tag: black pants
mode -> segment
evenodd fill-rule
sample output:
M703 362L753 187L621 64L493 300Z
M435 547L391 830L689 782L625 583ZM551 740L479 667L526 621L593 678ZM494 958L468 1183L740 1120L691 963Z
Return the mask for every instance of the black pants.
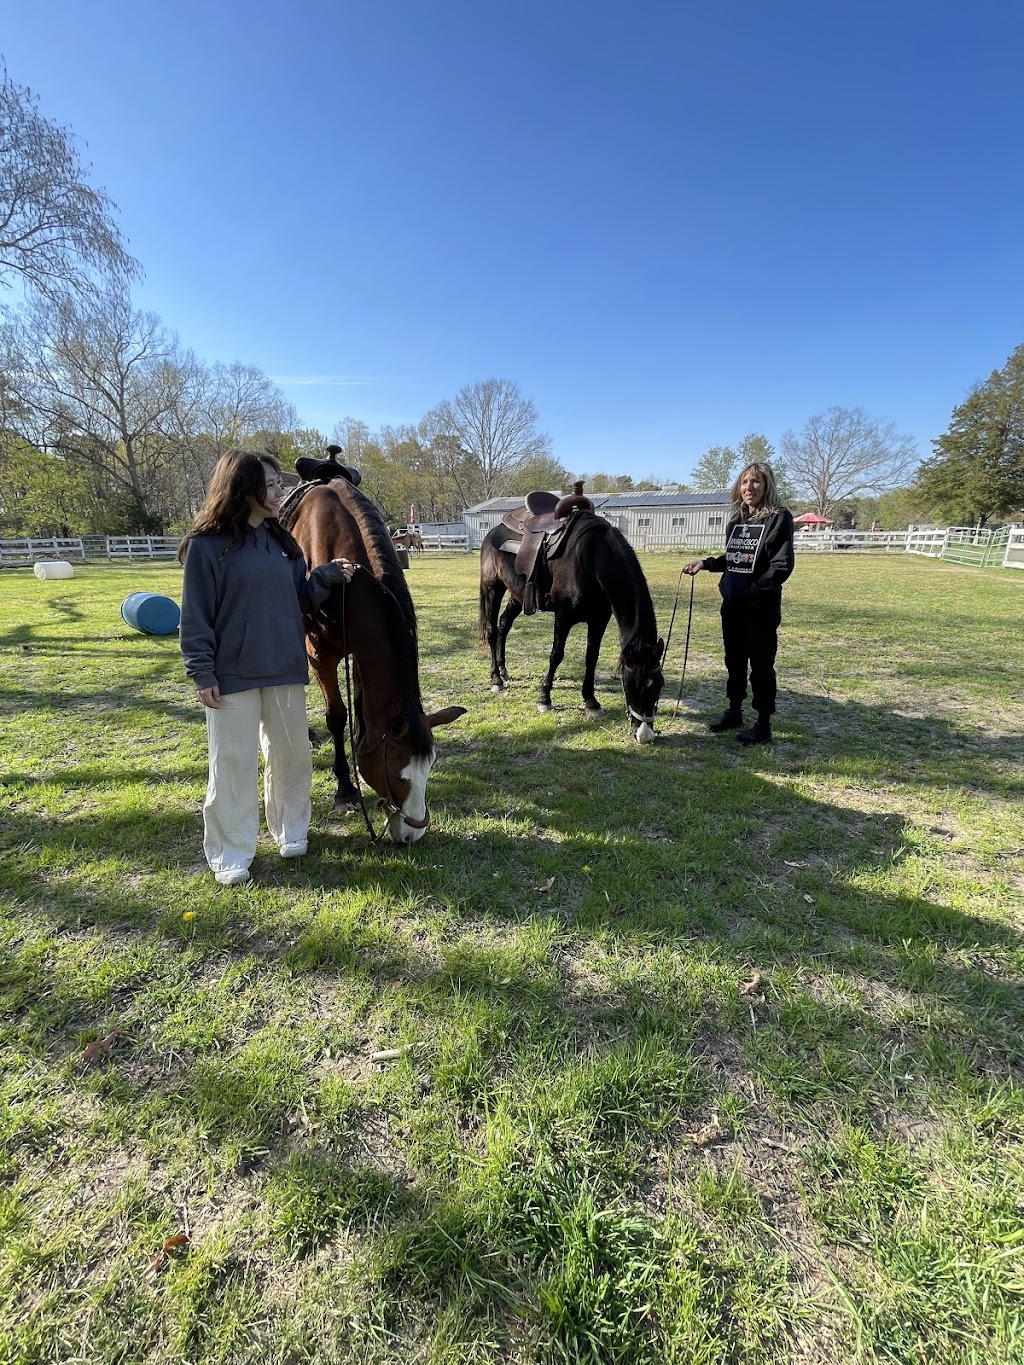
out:
M748 667L754 711L765 717L774 714L777 688L774 665L778 641L777 633L781 620L781 594L771 594L741 603L723 602L721 607L722 627L726 667L728 676L726 689L730 707L738 710L747 694Z

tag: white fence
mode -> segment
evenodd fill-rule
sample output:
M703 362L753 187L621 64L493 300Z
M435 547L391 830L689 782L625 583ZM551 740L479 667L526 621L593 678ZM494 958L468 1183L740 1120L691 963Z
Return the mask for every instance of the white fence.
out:
M182 538L162 536L132 537L106 537L106 555L108 559L131 559L167 557L175 557Z
M991 567L1024 568L1024 526L1015 525L1008 528L954 527L929 531L913 531L907 533L907 552L922 554L973 567Z
M1003 567L1011 568L1024 569L1024 526L1012 526L1009 530L1003 563Z
M832 529L815 531L801 530L797 528L794 543L797 551L833 552L842 551L884 553L904 553L909 549L908 531L867 531Z
M25 538L0 540L0 565L23 565L32 564L39 560L68 559L85 560L85 551L82 539L78 537L65 538L57 537Z
M468 539L466 534L445 534L425 532L420 532L424 550L468 550Z

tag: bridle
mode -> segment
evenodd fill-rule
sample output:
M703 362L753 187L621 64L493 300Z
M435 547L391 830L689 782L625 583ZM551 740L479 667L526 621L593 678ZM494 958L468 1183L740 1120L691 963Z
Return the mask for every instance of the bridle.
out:
M625 679L620 668L620 681L622 688L628 727L632 733L634 729L638 729L645 724L653 728L657 716L658 704L656 700L651 715L645 715L635 709L631 703L626 692ZM664 658L667 651L667 646L660 657Z
M384 750L383 760L384 782L386 795L379 798L378 807L389 815L398 814L403 822L411 828L424 831L429 825L430 817L429 809L424 801L425 814L422 819L405 814L400 804L396 801L391 787L390 770L387 759L389 744L394 745L393 741L385 730L378 739L370 747L364 747L361 752L364 758L382 746ZM353 759L355 763L355 745L353 739Z

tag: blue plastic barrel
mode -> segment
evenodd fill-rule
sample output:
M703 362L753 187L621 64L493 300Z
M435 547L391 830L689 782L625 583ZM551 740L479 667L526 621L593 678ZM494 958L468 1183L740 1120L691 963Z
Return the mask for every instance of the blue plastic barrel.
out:
M121 616L125 623L132 628L149 635L169 635L177 630L180 619L180 610L176 602L165 596L147 592L136 592L125 599L121 607Z

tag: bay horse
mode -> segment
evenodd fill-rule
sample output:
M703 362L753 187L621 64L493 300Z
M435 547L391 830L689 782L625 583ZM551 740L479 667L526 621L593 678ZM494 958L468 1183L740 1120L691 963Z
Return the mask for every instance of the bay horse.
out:
M359 566L350 583L335 588L317 613L305 617L307 655L326 705L326 721L335 747L336 809L351 809L360 799L350 774L344 744L347 711L338 678L339 665L346 655L352 656L354 692L352 726L357 771L380 798L387 815L387 830L394 843L410 844L422 836L429 822L425 785L436 757L432 731L466 713L464 707L453 706L425 715L419 689L416 617L412 600L386 525L369 499L345 478L311 487L299 501L283 507L282 520L300 545L309 569L342 557Z
M401 546L408 550L424 551L424 546L420 532L407 531L403 533L395 532L392 537L393 543L397 546Z
M658 636L652 596L635 552L620 531L594 512L581 509L574 514L574 524L567 529L565 544L559 556L547 562L539 595L541 609L554 612L554 630L548 670L539 687L538 709L549 711L555 673L562 661L569 632L577 623L586 622L587 638L582 695L587 717L598 716L602 710L594 691L595 672L603 635L613 613L618 625L621 649L619 667L631 730L640 744L654 740L655 708L665 682L661 667L664 645ZM509 680L505 657L506 640L515 621L522 612L526 578L514 568L514 555L499 548L509 532L500 525L487 533L481 545L480 636L489 643L492 691L503 692ZM499 619L499 613L506 591L511 599Z

